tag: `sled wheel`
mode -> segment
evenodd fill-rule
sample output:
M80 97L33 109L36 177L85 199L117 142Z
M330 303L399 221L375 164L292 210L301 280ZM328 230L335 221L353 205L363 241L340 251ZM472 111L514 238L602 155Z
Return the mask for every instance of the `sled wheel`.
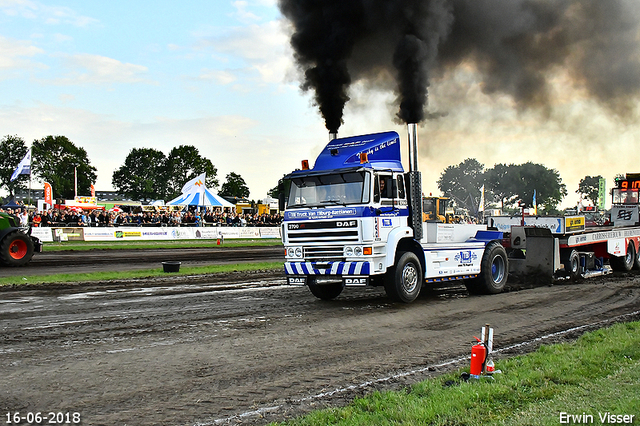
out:
M2 264L9 266L21 266L27 263L32 258L34 250L34 244L30 237L19 231L14 231L7 235L0 243L0 260Z
M577 280L580 276L580 261L578 253L574 250L571 250L568 256L562 259L562 263L564 264L564 269L565 273L569 280L573 281Z
M317 284L317 280L313 277L307 277L309 289L314 296L322 300L332 300L339 296L344 288L342 282L331 283L321 284Z
M635 262L636 257L634 244L630 241L628 246L626 255L621 257L613 256L610 259L610 265L613 271L618 272L628 272L632 269Z
M400 302L409 303L416 299L420 292L423 280L423 275L420 263L416 255L411 252L400 253L397 264L388 270L385 282L385 290L388 296L394 300Z
M476 279L477 291L486 294L496 294L502 292L506 283L508 276L508 261L506 251L500 243L495 241L488 244L485 249L481 263L481 271Z

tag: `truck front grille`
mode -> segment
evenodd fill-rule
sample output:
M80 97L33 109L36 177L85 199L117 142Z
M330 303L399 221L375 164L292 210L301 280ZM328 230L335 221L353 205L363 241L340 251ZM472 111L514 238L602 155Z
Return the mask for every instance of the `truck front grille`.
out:
M293 244L308 243L330 243L334 242L347 243L357 243L359 240L358 223L356 220L334 220L336 221L289 222L285 225L289 243Z
M330 261L334 262L339 261L344 261L343 252L343 246L307 246L304 250L304 256L306 261Z

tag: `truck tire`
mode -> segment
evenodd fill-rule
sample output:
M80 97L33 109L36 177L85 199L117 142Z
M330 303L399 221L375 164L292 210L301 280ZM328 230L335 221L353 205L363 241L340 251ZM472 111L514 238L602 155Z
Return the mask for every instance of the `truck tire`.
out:
M564 270L566 275L570 281L576 281L580 276L580 261L578 253L574 250L572 250L567 254L565 253L562 258L562 262L564 265Z
M613 271L618 272L629 272L633 267L635 262L636 256L634 244L630 241L628 246L626 255L621 257L613 256L610 259L610 265Z
M420 292L424 278L419 259L413 252L401 252L395 266L389 269L385 278L385 290L388 296L395 301L406 303L410 303L416 299Z
M500 243L493 241L486 246L481 263L481 271L477 278L470 280L472 289L469 293L476 294L496 294L502 292L507 281L508 275L508 260L506 251ZM469 290L469 285L466 286Z
M311 277L307 277L309 289L314 296L322 300L332 300L340 295L344 287L342 282L330 283L322 284L318 285L315 277Z
M6 235L0 242L0 263L6 266L16 267L24 265L30 261L34 252L34 244L30 237L19 231L15 231Z

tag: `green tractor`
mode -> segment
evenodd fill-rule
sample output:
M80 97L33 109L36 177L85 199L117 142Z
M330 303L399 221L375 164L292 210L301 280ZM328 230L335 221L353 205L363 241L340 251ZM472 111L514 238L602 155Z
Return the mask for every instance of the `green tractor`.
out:
M29 262L35 252L42 252L42 244L39 239L30 235L31 228L26 232L19 227L19 223L16 217L0 211L0 265L5 266L22 266Z

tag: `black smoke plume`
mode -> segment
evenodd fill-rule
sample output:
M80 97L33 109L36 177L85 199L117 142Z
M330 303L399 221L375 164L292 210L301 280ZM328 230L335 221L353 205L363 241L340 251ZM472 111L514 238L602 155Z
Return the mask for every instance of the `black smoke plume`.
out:
M586 91L590 98L621 114L635 107L640 89L640 51L638 47L640 4L639 0L279 0L280 10L293 26L291 41L297 62L305 78L301 88L315 91L315 100L330 131L337 132L342 120L344 105L349 99L349 84L362 79L380 85L381 76L393 76L399 110L398 118L405 122L421 122L425 117L430 81L434 75L441 75L463 64L472 64L481 76L483 91L488 94L503 93L510 95L520 108L549 107L551 100L550 81L560 69L566 71L573 85Z

